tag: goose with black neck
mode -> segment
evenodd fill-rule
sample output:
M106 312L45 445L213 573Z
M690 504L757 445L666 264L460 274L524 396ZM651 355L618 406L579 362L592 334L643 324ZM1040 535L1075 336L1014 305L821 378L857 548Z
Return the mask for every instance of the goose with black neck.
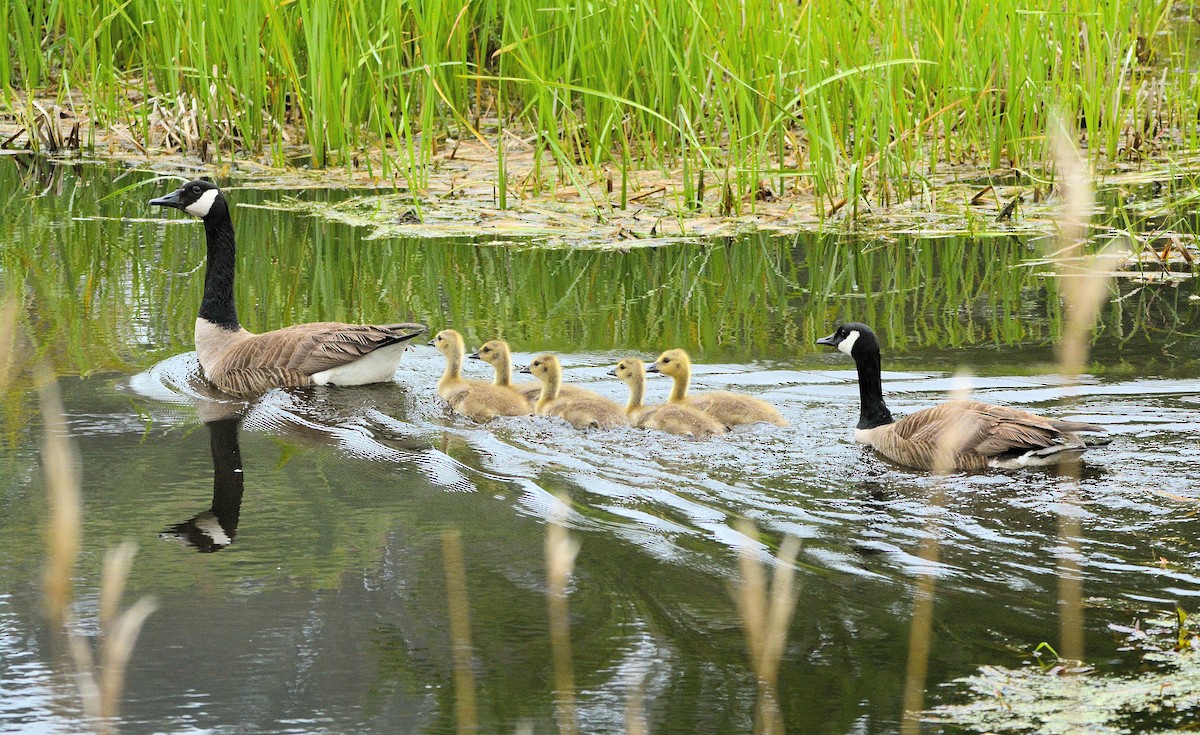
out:
M1088 447L1108 442L1102 439L1081 437L1080 433L1105 432L1105 428L1097 425L1049 418L1012 408L968 400L955 400L918 411L898 420L894 419L883 397L881 374L881 352L877 335L865 324L854 322L841 325L833 334L817 340L817 344L832 346L854 359L857 367L860 397L860 418L855 430L855 441L869 445L885 457L901 465L923 470L954 471L974 471L988 468L1013 469L1025 467L1050 466L1077 459Z
M425 331L426 327L418 323L367 325L326 322L305 323L259 334L252 333L239 325L234 295L236 239L228 202L224 194L213 182L197 179L162 197L151 199L150 205L179 209L204 221L207 249L204 291L195 328L195 345L204 377L225 393L242 396L261 394L271 389L321 385L354 386L391 380L408 342Z

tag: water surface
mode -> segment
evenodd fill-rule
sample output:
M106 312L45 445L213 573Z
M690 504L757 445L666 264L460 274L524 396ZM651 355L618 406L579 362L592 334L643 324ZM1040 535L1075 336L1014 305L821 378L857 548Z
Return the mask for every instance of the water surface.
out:
M686 346L698 361L695 389L742 389L778 404L792 427L744 427L721 439L698 441L628 429L581 433L551 419L511 418L479 426L451 415L432 391L443 362L431 347L416 347L387 386L272 392L250 405L212 399L198 380L189 338L200 291L203 229L143 205L168 185L122 189L153 175L94 168L37 168L1 159L2 284L26 295L22 316L35 352L58 367L69 428L83 465L84 540L77 584L79 624L93 633L101 555L124 538L140 544L127 595L158 598L131 660L122 709L127 732L454 732L457 726L441 533L457 529L465 547L475 677L484 732L554 732L554 678L546 610L545 525L560 504L580 551L570 593L574 672L584 731L623 733L629 693L640 691L652 732L735 732L751 730L756 689L730 590L736 579L736 549L751 543L766 558L786 534L803 538L798 577L802 589L778 684L787 727L798 734L897 731L915 583L925 571L937 578L929 701L955 697L943 684L984 664L1019 665L1041 641L1058 642L1057 562L1063 513L1081 523L1088 659L1105 671L1134 671L1139 664L1107 626L1180 605L1194 612L1200 592L1195 504L1200 310L1191 287L1122 286L1102 314L1089 375L1065 390L1052 365L1063 316L1055 281L1027 262L1038 244L1006 239L878 242L847 236L684 244L626 252L548 251L483 243L407 240L365 241L351 229L266 209L238 207L240 313L251 330L312 319L414 320L461 329L472 346L495 335L512 340L519 363L546 349L560 353L568 379L623 401L624 388L604 373L621 357ZM1041 471L934 478L893 467L851 441L858 389L846 357L811 345L847 317L874 323L885 339L885 389L898 415L940 400L963 365L979 398L1110 426L1113 444L1089 454L1077 481ZM34 402L18 387L6 400L0 534L0 731L68 730L78 710L61 642L38 609L46 504ZM935 566L917 557L919 542L935 531L943 544ZM273 201L284 193L235 190L239 203ZM738 528L750 518L763 534L752 542ZM664 398L668 384L651 378L649 398Z

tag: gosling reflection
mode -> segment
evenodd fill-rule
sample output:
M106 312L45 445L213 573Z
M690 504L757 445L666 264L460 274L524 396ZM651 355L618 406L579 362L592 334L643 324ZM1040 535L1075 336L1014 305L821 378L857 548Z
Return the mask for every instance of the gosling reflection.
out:
M244 477L238 437L242 417L239 415L205 422L209 433L214 472L213 477L213 497L210 509L199 514L186 521L171 526L161 535L184 541L203 553L215 552L231 544L236 536L244 488Z

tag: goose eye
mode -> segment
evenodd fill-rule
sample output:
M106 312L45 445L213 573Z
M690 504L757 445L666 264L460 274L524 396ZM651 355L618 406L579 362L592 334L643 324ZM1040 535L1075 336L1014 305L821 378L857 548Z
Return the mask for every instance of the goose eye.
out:
M197 185L195 185L191 187L193 193L198 194L201 192L201 188Z

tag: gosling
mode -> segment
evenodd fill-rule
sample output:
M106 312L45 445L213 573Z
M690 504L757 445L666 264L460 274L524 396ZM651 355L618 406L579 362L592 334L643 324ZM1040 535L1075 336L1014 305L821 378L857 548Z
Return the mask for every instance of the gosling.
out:
M673 403L651 406L644 406L645 369L641 361L633 358L622 359L608 374L617 377L627 384L630 393L625 412L631 423L638 427L658 430L674 434L704 437L726 433L727 427L709 415L686 404Z
M542 391L542 382L537 380L516 385L512 381L512 363L510 346L504 340L491 340L480 347L478 351L471 354L469 358L481 360L493 366L496 374L492 385L516 391L532 408ZM596 393L572 386L564 385L559 388L563 396L587 395L599 397Z
M687 395L691 374L691 365L689 355L683 349L672 349L663 353L647 372L663 374L673 378L674 384L668 400L671 404L691 406L704 412L728 427L763 422L784 427L790 425L775 407L760 399L724 391L707 392L692 396Z
M484 423L498 416L514 416L527 415L531 412L529 404L513 390L495 387L492 383L463 379L461 372L466 346L460 333L450 328L438 333L429 343L440 351L446 359L445 370L437 385L438 395L448 402L454 411L479 423Z
M534 407L537 414L561 417L577 429L600 428L606 429L629 425L629 420L619 405L606 398L596 395L561 395L562 367L557 357L551 354L542 354L520 372L533 374L541 383L540 395Z

